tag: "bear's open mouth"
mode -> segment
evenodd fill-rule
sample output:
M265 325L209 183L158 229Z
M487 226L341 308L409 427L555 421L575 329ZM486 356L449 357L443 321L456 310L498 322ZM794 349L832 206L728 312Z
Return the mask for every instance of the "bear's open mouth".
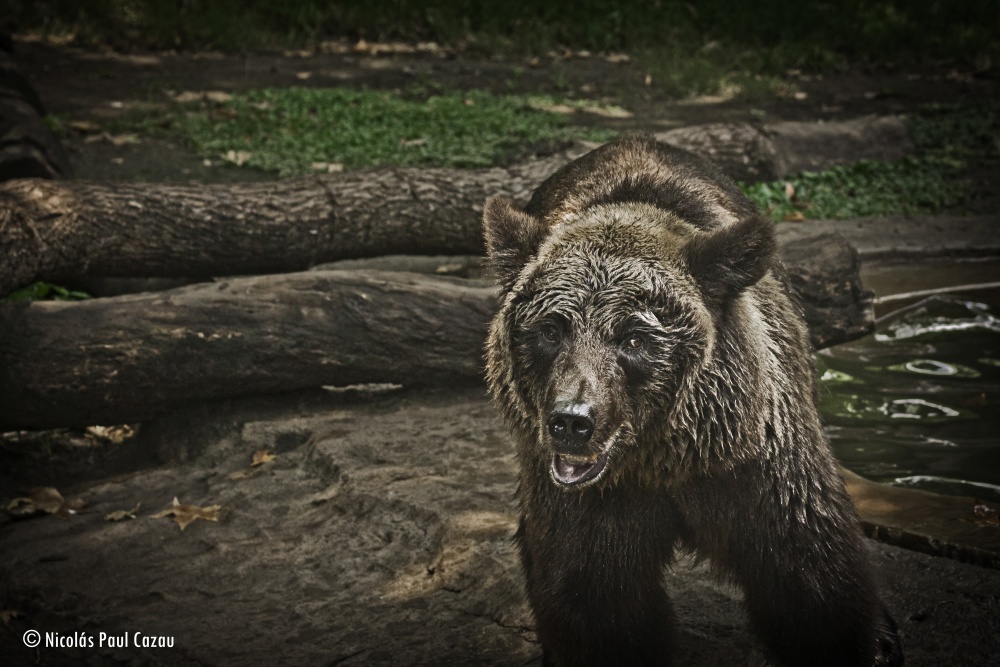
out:
M602 473L606 465L609 453L605 450L598 455L586 457L576 457L560 454L554 454L551 467L553 477L558 483L568 486L580 484L593 480Z

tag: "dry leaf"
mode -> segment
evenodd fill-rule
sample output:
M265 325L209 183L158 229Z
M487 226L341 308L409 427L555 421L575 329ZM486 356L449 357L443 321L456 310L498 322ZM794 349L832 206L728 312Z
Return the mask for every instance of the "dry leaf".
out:
M45 512L55 514L63 507L65 501L60 492L56 489L52 487L40 487L32 489L30 498L34 505L37 511Z
M251 466L256 467L261 465L267 462L275 460L277 456L271 453L266 449L254 451Z
M17 610L0 610L0 622L2 622L4 626L8 626L11 620L16 618L20 618L24 616L24 614Z
M793 211L785 214L783 217L783 221L794 222L801 222L806 220L805 215L800 211Z
M344 171L344 164L335 162L334 163L322 162L311 162L310 168L317 171L324 171L328 173L336 173Z
M992 527L1000 526L1000 514L995 510L986 505L983 501L976 499L974 504L972 521L978 525L983 527L994 526Z
M140 143L140 140L137 134L131 133L126 133L118 135L111 135L104 132L104 138L113 144L114 146L119 147L129 144L133 144Z
M588 106L581 109L584 112L593 114L604 117L613 118L630 118L634 115L632 113L620 107L610 105L608 106Z
M36 513L36 509L30 498L22 497L11 499L5 508L8 513L15 516L27 516Z
M572 114L576 111L574 107L563 104L530 104L531 108L542 111L545 111L550 113L565 114Z
M223 159L236 165L241 166L250 160L252 156L252 153L248 151L242 151L230 150L220 157Z
M790 200L795 198L796 192L794 185L790 182L784 182L784 193Z
M112 143L114 146L119 147L129 144L141 143L137 134L129 133L118 135L112 135L107 132L102 132L99 134L91 134L84 139L84 143L94 143L100 141L106 141Z
M300 71L295 74L296 78L300 80L307 80L313 76L312 72L304 71Z
M175 102L182 103L188 103L202 101L209 101L217 104L221 104L230 101L232 94L224 91L184 91L177 94L168 93Z
M428 143L426 138L417 138L419 139L405 140L400 140L400 146L406 147L417 146L422 146Z
M188 103L202 100L202 94L194 91L185 91L171 96L174 101L180 103Z
M86 433L100 440L116 444L120 444L135 435L135 430L131 425L123 424L121 425L107 426L91 426L86 428Z
M221 104L230 101L232 97L232 94L224 91L205 91L203 95L206 100L217 104Z
M152 516L152 518L159 518L172 517L175 522L179 525L182 531L191 523L197 519L201 519L213 521L218 521L218 513L222 506L216 505L206 507L202 507L191 505L185 505L180 503L177 497L175 497L171 508L163 511Z
M142 503L137 503L135 507L130 510L118 510L105 515L104 520L109 521L117 522L129 519L135 519Z
M64 518L77 513L85 507L86 501L81 498L65 500L58 490L52 487L37 487L32 489L29 497L15 498L8 503L7 510L10 514L17 516L28 516L41 513L53 514Z
M74 120L69 123L69 128L85 133L90 133L99 132L101 129L97 123L87 120Z

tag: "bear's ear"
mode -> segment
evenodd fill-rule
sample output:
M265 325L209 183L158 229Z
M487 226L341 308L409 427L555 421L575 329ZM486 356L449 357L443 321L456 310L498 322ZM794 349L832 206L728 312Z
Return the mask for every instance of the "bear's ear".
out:
M720 307L760 280L774 265L777 248L773 222L758 213L748 218L697 237L687 245L685 249L691 273L699 284L705 296L706 303L716 307Z
M484 206L484 230L489 259L498 280L504 289L510 289L522 269L536 251L549 230L541 220L518 208L510 198L503 196L494 196L487 199Z

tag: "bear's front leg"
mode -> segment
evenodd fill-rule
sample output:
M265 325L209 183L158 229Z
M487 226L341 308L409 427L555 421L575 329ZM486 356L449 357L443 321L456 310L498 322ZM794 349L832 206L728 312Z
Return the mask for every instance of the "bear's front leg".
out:
M614 521L603 508L588 513L585 503L574 502L568 506L573 511L540 517L528 514L523 518L517 535L526 579L527 594L533 611L546 665L559 666L670 665L674 631L674 614L663 584L664 567L671 557L674 540L660 517L659 526L651 526L640 516L627 514Z
M688 507L712 508L702 513L694 532L710 536L695 547L728 573L744 590L746 607L752 626L780 664L789 667L896 667L904 663L894 624L880 600L871 577L868 554L850 500L834 472L807 475L813 485L808 493L788 479L768 485L766 472L760 470L705 482L685 500ZM725 517L725 509L713 500L724 487L740 501L738 517Z

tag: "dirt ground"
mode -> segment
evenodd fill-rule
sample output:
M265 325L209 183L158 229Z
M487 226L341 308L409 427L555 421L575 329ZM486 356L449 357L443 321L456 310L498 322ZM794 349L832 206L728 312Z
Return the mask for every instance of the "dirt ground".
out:
M511 500L517 472L510 441L481 389L449 392L311 393L280 399L254 399L198 409L145 424L129 447L148 453L139 470L70 487L89 502L86 513L61 519L52 516L15 522L1 528L0 601L20 614L0 629L0 651L11 665L249 665L541 665L511 537L517 517ZM984 666L1000 651L1000 572L872 543L871 549L885 599L900 626L910 666ZM682 626L679 665L770 665L746 626L737 591L714 580L703 566L684 561L666 575ZM186 504L221 507L217 523L198 519L183 531L169 518L153 518L176 498ZM94 647L46 648L45 636L93 639ZM136 648L135 635L172 638L173 648ZM33 651L22 646L23 634L33 629L43 633L43 646ZM256 468L250 466L252 453L265 448L278 457ZM139 506L136 519L112 523L106 515ZM102 635L131 638L127 648L101 646Z
M63 518L0 519L0 651L6 665L94 665L491 665L542 664L514 548L516 466L511 442L481 388L428 391L362 388L233 401L183 411L140 426L136 436L119 445L96 444L93 437L65 433L42 437L0 451L0 497L26 493L33 486L57 486L66 497L86 499L85 511ZM982 100L997 95L997 79L954 72L851 72L818 79L788 75L800 94L746 101L720 99L672 100L645 83L646 72L635 64L580 57L532 64L429 55L375 56L350 53L284 57L100 53L20 43L19 60L51 112L99 123L138 104L166 104L165 90L227 90L268 85L351 85L393 89L430 82L516 92L538 91L606 98L634 112L628 120L583 117L577 120L656 130L722 120L826 120L911 111L925 104ZM1000 572L872 543L871 549L886 602L900 626L909 666L1000 664ZM682 625L679 665L770 665L746 625L738 592L714 580L703 566L685 561L666 576ZM117 146L88 133L66 138L77 178L161 181L271 179L269 174L205 163L184 149L160 140ZM176 499L185 504L220 507L216 521L196 520L183 530L167 517L153 518ZM252 468L251 456L264 448L277 458ZM107 514L137 508L134 520L106 521ZM41 647L25 647L25 632L39 631ZM142 647L142 637L173 647Z

